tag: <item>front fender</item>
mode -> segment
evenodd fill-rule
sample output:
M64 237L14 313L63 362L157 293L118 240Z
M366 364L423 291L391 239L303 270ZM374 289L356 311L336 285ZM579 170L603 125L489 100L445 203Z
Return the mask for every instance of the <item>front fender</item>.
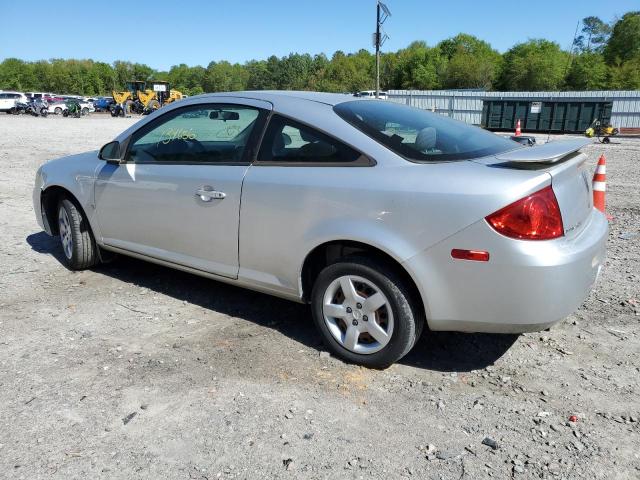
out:
M45 213L42 209L43 194L52 189L63 189L75 199L86 214L96 239L100 238L95 217L94 190L94 184L97 170L105 163L98 158L98 151L93 151L61 158L47 162L39 168L36 174L33 196L34 209L38 223L47 233L52 234L52 229L48 224Z

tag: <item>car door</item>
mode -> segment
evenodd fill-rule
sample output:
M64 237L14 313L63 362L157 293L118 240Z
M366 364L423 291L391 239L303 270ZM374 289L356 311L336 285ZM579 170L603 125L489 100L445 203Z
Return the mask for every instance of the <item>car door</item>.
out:
M10 94L6 93L0 93L0 110L10 110L15 104L15 99L12 98Z
M367 185L374 162L360 152L338 140L310 126L277 114L273 114L266 129L257 158L248 171L243 186L240 237L240 279L249 281L271 291L294 295L298 292L301 261L308 252L308 246L324 233L315 230L317 226L335 221L347 222L351 219L358 219L364 212L359 202L365 201L361 187Z
M98 173L95 184L95 203L101 238L106 245L226 277L236 278L238 271L238 234L240 199L242 183L270 105L266 102L225 99L223 103L197 104L171 110L139 129L127 141L121 164L105 164Z

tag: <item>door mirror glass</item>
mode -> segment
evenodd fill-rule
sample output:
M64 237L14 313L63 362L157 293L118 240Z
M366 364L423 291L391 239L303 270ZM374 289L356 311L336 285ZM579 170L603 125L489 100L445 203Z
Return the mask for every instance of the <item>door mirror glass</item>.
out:
M113 141L104 145L101 149L99 153L99 158L108 162L109 163L120 163L121 158L120 145L118 141Z

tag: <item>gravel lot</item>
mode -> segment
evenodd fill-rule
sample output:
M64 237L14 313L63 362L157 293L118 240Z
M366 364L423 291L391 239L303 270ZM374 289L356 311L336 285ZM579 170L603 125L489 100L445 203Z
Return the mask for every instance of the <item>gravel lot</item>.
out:
M0 477L13 479L258 478L470 479L487 478L640 478L640 264L640 139L620 138L609 145L588 146L592 169L600 153L606 153L611 223L607 264L595 289L581 309L548 332L511 336L427 332L409 356L385 371L365 370L324 355L306 307L128 258L89 271L73 273L62 266L59 242L40 231L33 214L31 194L35 170L42 162L55 157L97 148L135 121L99 115L79 119L0 116ZM482 444L486 436L496 444Z

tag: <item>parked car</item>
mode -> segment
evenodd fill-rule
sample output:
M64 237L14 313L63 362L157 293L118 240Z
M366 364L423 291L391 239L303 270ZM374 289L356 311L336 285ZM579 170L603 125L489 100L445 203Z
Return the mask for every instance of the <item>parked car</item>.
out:
M48 234L60 236L64 258L70 269L87 269L119 253L311 305L311 312L324 343L336 356L371 367L385 367L408 353L420 336L425 322L431 330L515 333L545 329L574 311L586 298L604 262L608 224L604 215L593 207L589 177L582 148L591 140L578 138L528 148L494 134L430 112L395 103L311 92L237 92L202 95L171 104L144 118L97 151L52 160L37 170L33 198L37 221Z
M27 96L28 101L32 101L38 99L44 99L46 100L48 98L55 97L55 94L51 93L41 92L25 92L26 98Z
M362 91L358 92L353 96L364 98L376 99L375 93L375 90L368 90L366 91ZM379 94L378 99L384 100L388 100L388 95L386 91L380 91Z
M115 104L113 97L100 97L93 102L94 107L97 112L106 111L110 111L112 106Z
M2 91L0 94L0 110L8 114L14 113L16 104L16 102L27 103L28 99L23 93L12 91Z
M65 110L67 110L67 99L71 98L79 103L80 105L82 115L87 115L88 113L95 112L95 108L92 103L86 102L76 97L66 97L66 99L59 101L51 103L49 105L48 111L57 115L64 114Z

